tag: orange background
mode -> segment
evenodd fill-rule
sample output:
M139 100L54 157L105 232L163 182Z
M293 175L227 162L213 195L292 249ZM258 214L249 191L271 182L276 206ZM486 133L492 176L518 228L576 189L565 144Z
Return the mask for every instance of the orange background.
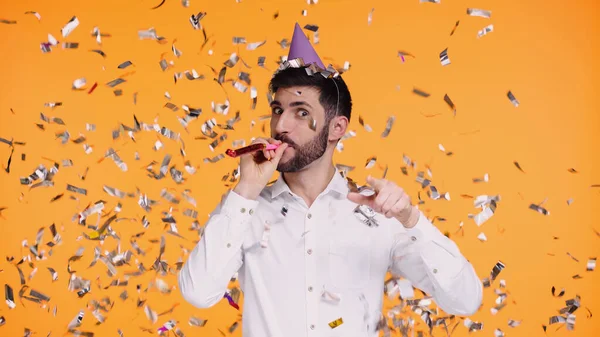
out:
M600 331L599 271L585 272L588 258L600 255L600 238L593 232L600 229L600 188L589 187L600 182L600 130L598 70L600 28L597 19L597 1L443 1L439 4L410 1L362 1L322 0L312 6L303 1L191 1L188 9L178 1L168 1L160 8L151 10L160 1L2 1L0 19L17 20L17 24L0 24L0 137L27 143L16 147L10 173L0 172L0 207L6 207L0 219L0 283L12 286L18 306L12 311L2 302L0 313L8 322L0 328L1 336L21 336L25 326L41 336L63 334L68 324L89 301L109 296L115 303L100 326L87 308L81 329L102 336L116 336L119 328L128 336L146 336L140 327L156 329L170 319L179 320L178 326L189 336L220 336L239 316L224 300L209 310L199 310L184 302L175 288L168 296L152 288L138 295L135 285L141 283L143 291L156 276L153 270L130 280L128 287L96 288L96 277L106 287L111 281L102 262L88 269L99 241L74 240L88 230L70 219L98 199L107 201L106 212L122 202L121 216L138 219L111 224L122 240L121 250L130 249L129 238L140 231L147 233L137 241L147 255L132 257L131 266L118 267L120 280L126 272L136 270L135 259L149 269L159 253L158 243L149 242L166 236L165 260L172 266L193 247L196 233L188 230L193 220L182 215L183 208L194 208L184 200L172 211L184 240L168 234L160 216L172 206L159 193L165 187L179 196L187 188L198 201L199 222L203 224L227 187L220 178L237 167L235 161L227 158L213 165L202 160L222 152L236 140L262 135L260 115L268 114L265 89L279 57L288 53L276 42L291 37L294 22L319 25L320 43L315 47L326 64L353 65L344 76L355 101L351 127L357 134L334 159L339 163L356 166L350 176L362 182L368 173L379 176L388 165L388 177L406 189L416 201L420 185L414 181L418 171L431 167L433 184L442 192L450 192L451 201L429 199L422 191L426 215L447 218L446 222L434 221L441 231L448 231L483 279L499 259L507 265L498 278L507 280L507 307L492 316L498 281L485 290L483 308L470 319L485 323L481 336L492 336L497 327L510 336L542 336L542 325L578 293L582 299L574 331L550 326L548 336L596 336ZM40 227L46 227L43 243L49 242L49 225L55 222L64 241L46 261L33 261L38 272L26 285L52 297L45 309L29 301L19 302L19 276L13 264L29 253L20 243L26 239L31 246ZM228 81L223 85L232 105L228 116L212 113L211 101L223 103L227 96L214 80L209 66L219 70L232 52L237 52L252 69L248 69L240 62L225 77L235 79L239 71L251 72L252 83L258 90L258 107L251 111L250 90L242 95ZM157 116L159 124L182 134L188 158L179 156L179 143L152 132L138 132L134 144L125 133L113 141L110 133L122 123L133 127L133 115L150 125ZM183 172L186 159L199 168L195 175L184 174L186 183L177 186L169 176L159 181L146 177L145 166L153 160L160 162L167 152L173 155L172 163ZM202 123L213 116L221 124L240 110L242 119L214 153L208 149L209 140L197 140ZM42 156L57 161L72 159L74 167L60 167L53 187L31 189L18 183L42 163L48 168L53 164ZM480 212L462 195L501 195L495 215L479 229L468 215ZM140 219L145 213L137 204L137 197L120 200L101 191L104 184L129 192L139 191L160 202L147 216L152 224L145 230ZM72 263L77 275L92 281L92 291L83 298L68 290L67 260L81 246L86 247L82 260ZM204 109L202 115L185 131L175 118L185 114L164 108L166 90L172 95L171 103ZM80 42L79 49L63 50L59 45L46 55L38 47L50 33L61 42ZM87 156L81 144L60 144L54 133L69 130L72 140L82 133L95 151ZM153 325L135 303L138 296L159 313L181 304ZM188 18L201 10L209 13L201 22L211 40L202 51L202 31L192 29ZM110 159L96 163L111 146L130 167L122 173ZM40 113L64 119L66 126L49 124L44 132L36 127ZM155 27L166 43L138 39L137 31ZM73 80L86 77L88 90L95 81L100 84L93 93L70 90ZM182 77L175 85L172 74L193 69L207 78L192 82ZM268 41L255 51L231 44L234 36L245 37L248 42ZM116 97L105 83L126 74L122 97ZM417 170L401 175L402 153L417 161ZM74 14L81 24L65 39L60 30ZM490 19L466 15L467 6L493 11ZM88 189L88 195L70 199L66 183ZM528 209L529 203L540 203L547 198L548 217ZM382 140L380 135L390 114L397 118L389 137ZM191 327L187 323L191 315L209 320L205 328ZM103 37L100 47L90 33L95 26L112 37ZM0 143L0 157L5 168L11 148ZM455 118L442 98L447 94L458 107ZM447 47L451 65L442 67L438 55ZM115 249L118 243L110 237L101 247L102 253ZM175 65L163 73L158 64L162 55ZM567 289L564 298L551 297L551 286ZM478 40L477 31L492 23L495 30ZM505 95L510 89L522 105L514 107ZM428 99L412 94L413 86L432 94ZM359 114L374 129L371 134L358 124ZM490 174L490 183L474 184L472 178ZM364 170L366 159L377 155L377 166ZM177 59L170 50L173 40L184 55ZM267 70L256 66L258 56L267 56ZM397 55L399 49L414 54L403 63ZM46 266L58 270L59 280L53 283ZM177 286L175 275L158 276L172 286ZM460 323L453 336L467 336L467 329ZM508 319L523 320L518 328L507 327ZM61 101L64 105L50 110L43 103ZM131 298L123 302L117 296L126 288ZM135 65L124 70L116 67L128 59ZM41 13L41 22L24 12L31 10ZM159 138L165 147L157 152L151 148ZM96 123L97 131L87 133L85 123ZM27 278L33 269L25 263L21 267ZM447 156L439 150L438 143L455 154ZM456 234L460 221L464 221L464 235ZM52 204L49 199L62 192L65 196ZM374 8L372 25L367 26L367 15ZM487 243L476 239L480 232L487 234ZM425 329L420 317L414 316L420 331ZM90 167L85 182L77 177ZM453 37L449 34L458 19L460 23ZM517 160L526 173L519 171L512 162ZM88 50L102 49L106 58ZM58 306L56 318L47 310ZM133 104L133 93L138 91L138 104ZM15 256L15 262L9 264L4 257ZM595 315L588 319L586 307ZM142 160L133 160L137 150ZM87 223L95 225L95 215Z

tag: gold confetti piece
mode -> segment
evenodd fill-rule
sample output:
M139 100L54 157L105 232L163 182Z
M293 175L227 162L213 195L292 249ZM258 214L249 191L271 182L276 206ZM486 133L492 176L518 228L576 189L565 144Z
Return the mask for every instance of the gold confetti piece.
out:
M152 10L160 8L165 2L167 0L162 0L159 4L154 7L151 8Z
M578 274L574 275L571 277L574 279L582 279L583 277Z
M424 97L429 97L430 95L430 94L426 92L416 88L415 89L414 87L412 92L417 95Z
M572 259L577 262L578 262L580 261L568 252L566 254Z
M521 168L520 164L516 161L513 162L516 167L522 172L525 173L523 169Z
M476 16L486 18L490 18L491 16L491 11L481 9L467 8L467 14L471 16Z
M515 97L511 91L508 91L507 94L507 96L511 102L515 107L518 107L520 103L519 102Z
M18 22L14 20L12 20L0 19L0 23L9 24L15 24Z
M327 324L333 329L343 324L343 320L341 317L337 319Z
M458 26L459 26L460 20L456 21L456 22L450 34L451 37L455 32Z
M95 50L90 50L90 52L93 52L98 54L105 58L106 56L106 55L102 50L94 49Z
M234 332L237 328L239 324L238 322L234 322L229 328L228 330L230 334Z

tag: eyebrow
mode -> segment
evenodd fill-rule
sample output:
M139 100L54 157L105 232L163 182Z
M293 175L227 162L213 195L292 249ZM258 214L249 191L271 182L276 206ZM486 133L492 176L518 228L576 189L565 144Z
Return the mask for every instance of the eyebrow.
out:
M307 106L312 109L313 107L308 103L304 101L296 101L289 103L290 108L291 107L302 106ZM282 106L282 105L279 101L275 100L273 101L272 101L270 105L271 107L276 106Z

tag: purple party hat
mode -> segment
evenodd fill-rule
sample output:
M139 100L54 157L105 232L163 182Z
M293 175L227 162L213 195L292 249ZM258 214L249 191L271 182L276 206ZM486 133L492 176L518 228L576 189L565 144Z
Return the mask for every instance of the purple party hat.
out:
M326 68L300 27L298 23L296 23L292 39L288 56L288 61L298 58L302 58L305 65L309 65L313 63L317 66L323 69L327 69Z

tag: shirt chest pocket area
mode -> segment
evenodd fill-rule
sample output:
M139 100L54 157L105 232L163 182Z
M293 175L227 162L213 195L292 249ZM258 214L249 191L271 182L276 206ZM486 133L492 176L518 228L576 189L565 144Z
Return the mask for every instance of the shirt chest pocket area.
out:
M371 238L367 235L356 234L351 236L346 233L344 235L332 238L329 243L329 252L328 257L329 261L329 276L331 281L334 286L342 289L353 289L366 287L370 279L371 269Z

